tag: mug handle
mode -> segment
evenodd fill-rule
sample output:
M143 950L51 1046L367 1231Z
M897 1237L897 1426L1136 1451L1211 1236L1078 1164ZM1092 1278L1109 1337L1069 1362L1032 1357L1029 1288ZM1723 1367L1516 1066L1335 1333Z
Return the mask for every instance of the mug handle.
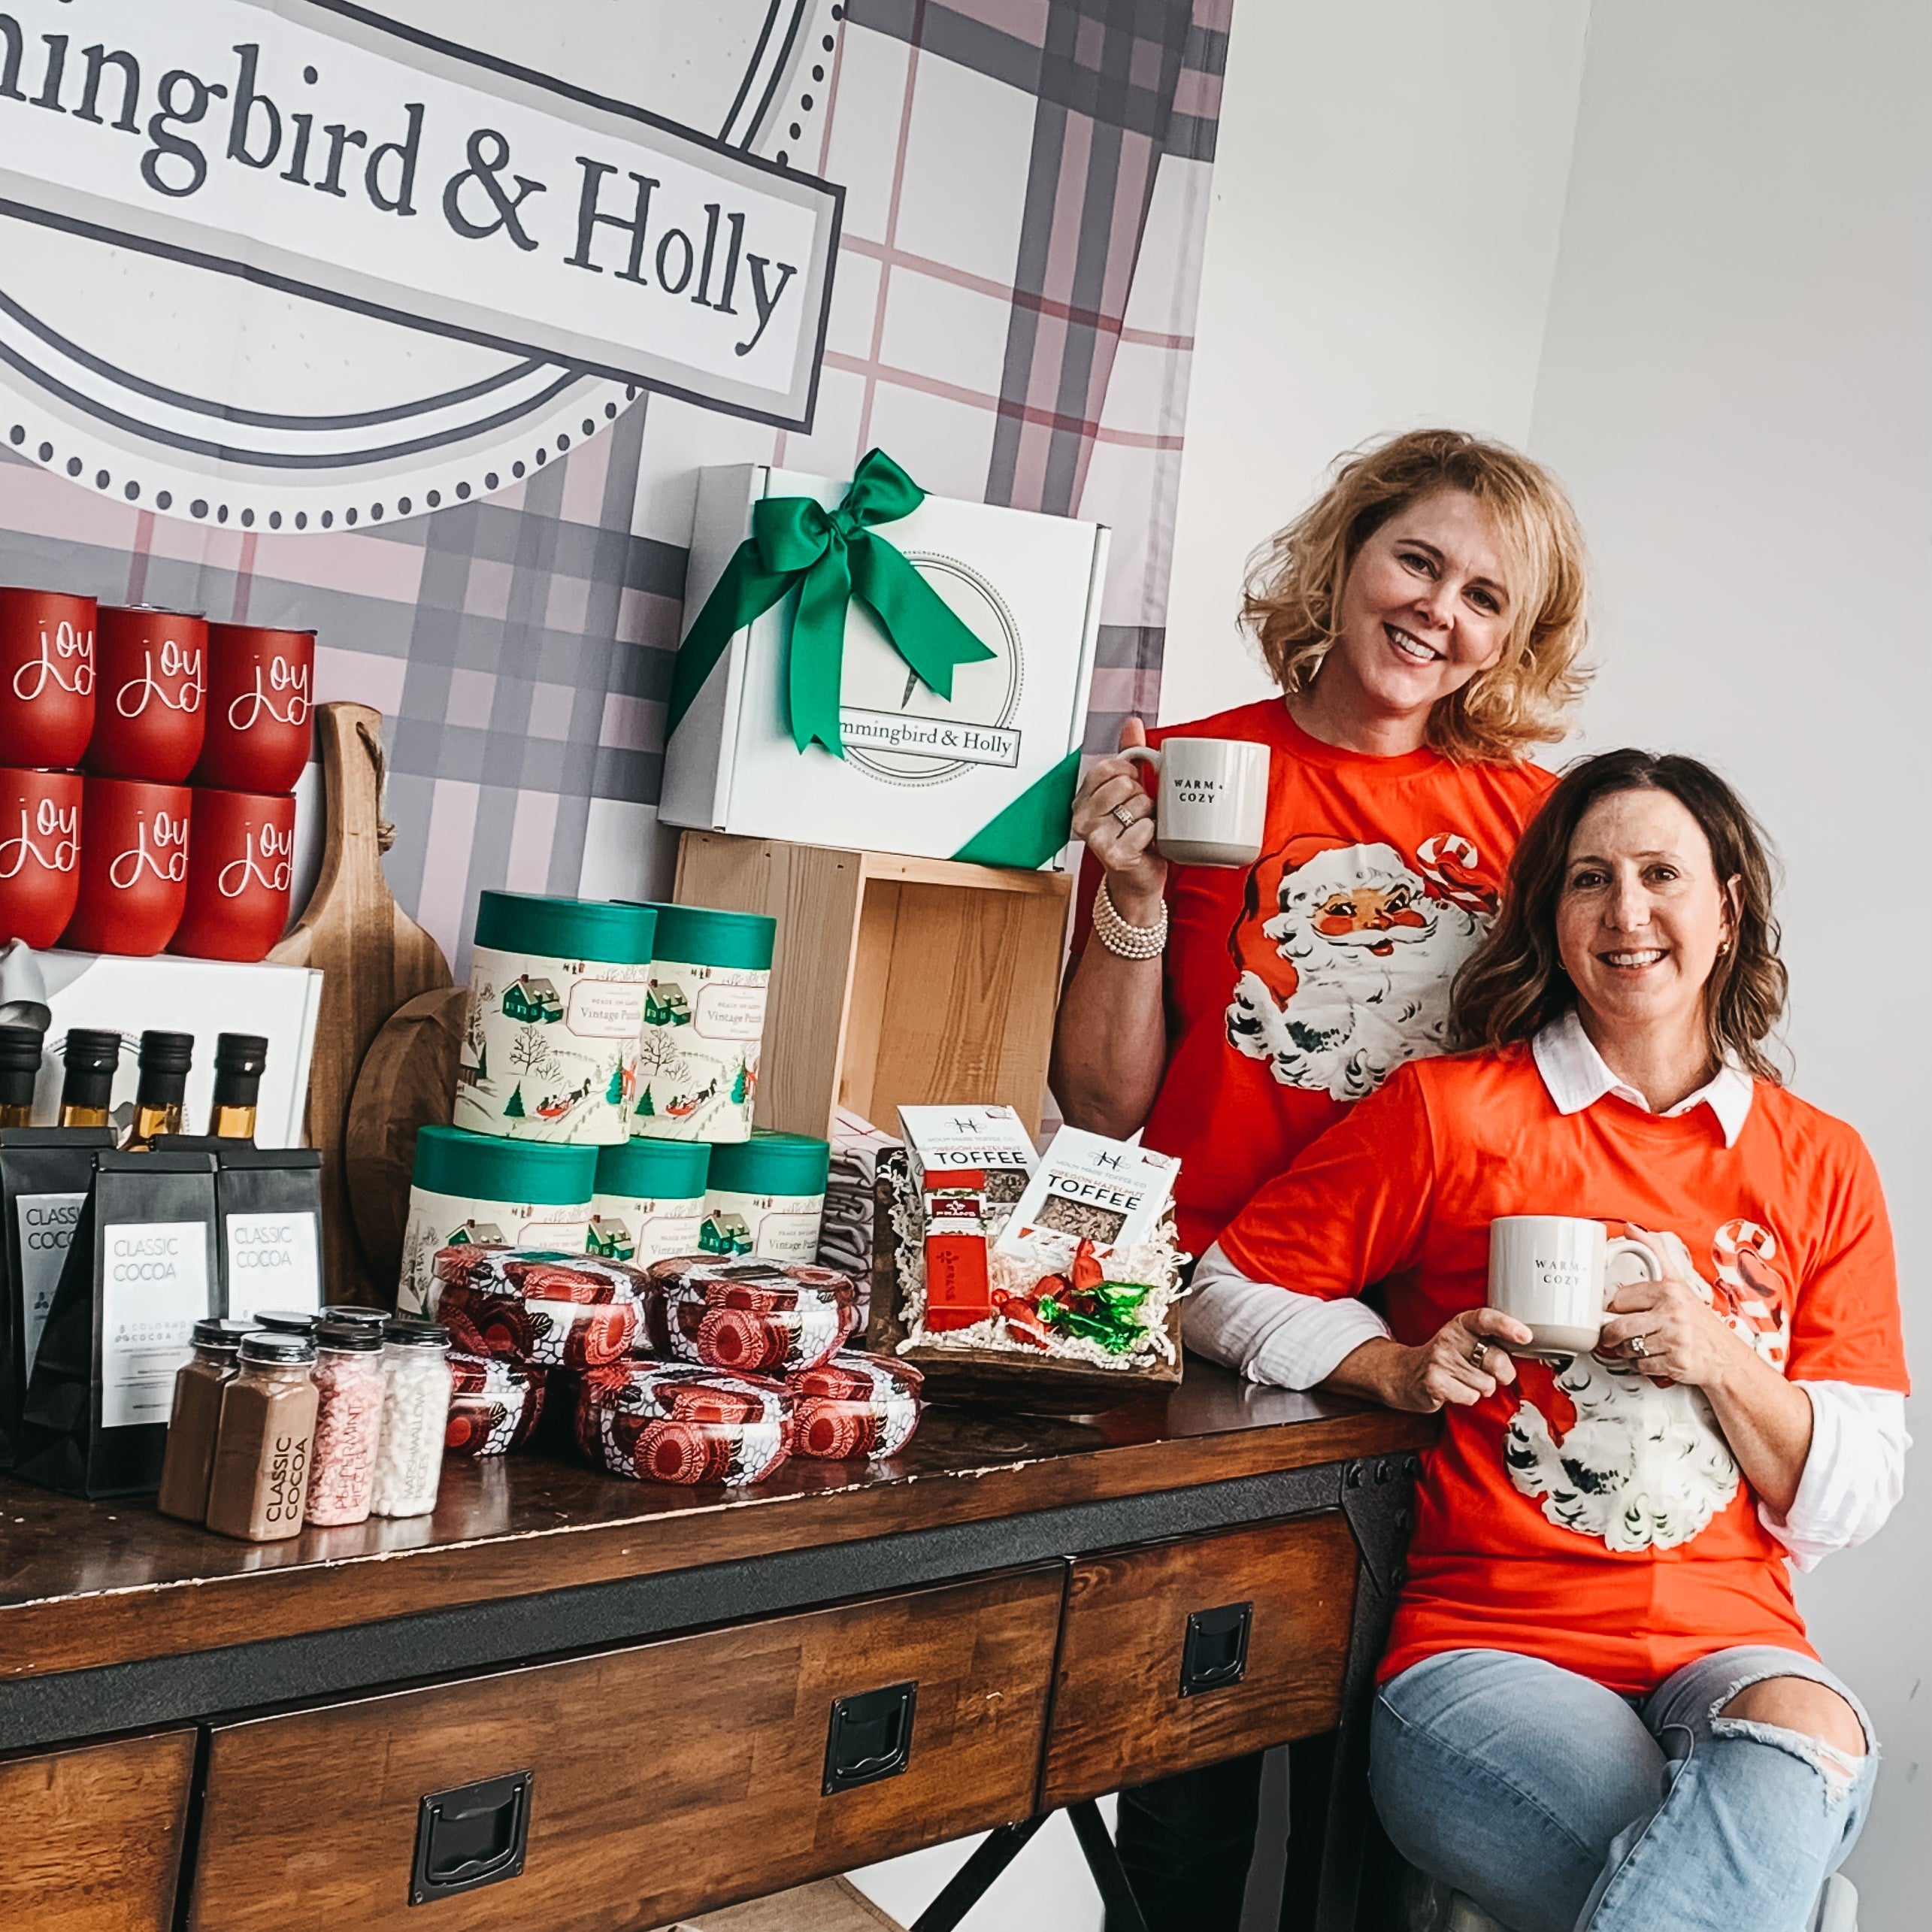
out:
M1157 774L1161 770L1161 754L1158 749L1146 746L1128 746L1117 755L1132 763L1143 763L1151 765Z
M1644 1278L1654 1281L1661 1279L1661 1267L1652 1250L1644 1243L1630 1237L1613 1237L1606 1242L1604 1256L1605 1307L1615 1290L1613 1283L1613 1263L1626 1253L1637 1257L1643 1264Z

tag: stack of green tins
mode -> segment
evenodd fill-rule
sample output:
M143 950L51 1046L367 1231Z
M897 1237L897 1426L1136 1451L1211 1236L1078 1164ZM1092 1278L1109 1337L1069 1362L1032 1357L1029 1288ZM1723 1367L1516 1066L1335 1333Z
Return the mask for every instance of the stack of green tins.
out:
M696 1248L704 1252L808 1262L816 1255L829 1161L828 1143L818 1139L753 1129L753 1121L777 922L766 915L657 903L655 956L644 1006L637 1098L630 1117L634 1149L707 1144L709 1176Z
M486 891L480 899L453 1127L426 1127L418 1134L398 1306L413 1312L433 1300L429 1265L437 1248L469 1240L583 1252L589 1237L599 1146L626 1147L656 920L650 907Z

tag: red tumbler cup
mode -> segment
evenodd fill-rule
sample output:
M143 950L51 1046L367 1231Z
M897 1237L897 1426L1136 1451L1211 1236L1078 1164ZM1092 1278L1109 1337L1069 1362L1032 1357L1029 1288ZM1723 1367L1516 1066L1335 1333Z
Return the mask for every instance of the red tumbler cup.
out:
M257 795L197 788L194 792L192 853L188 871L186 910L168 949L174 953L247 962L260 961L281 937L287 923L291 895L295 800L289 795Z
M84 762L89 773L172 785L185 780L201 753L205 719L204 699L208 658L207 625L201 616L142 607L100 608L96 650L97 689L94 731Z
M24 768L71 768L80 765L93 728L95 716L96 604L92 598L24 589L0 588L0 765Z
M209 678L207 729L201 759L192 774L196 785L259 794L292 792L310 756L314 632L214 623L209 626Z
M89 775L85 780L82 811L86 833L82 845L77 905L62 943L82 950L134 955L153 955L166 946L180 922L186 904L191 795L187 787Z
M58 940L73 915L79 889L79 863L83 781L77 772L31 769L0 769L0 945L21 939L35 949L50 946Z

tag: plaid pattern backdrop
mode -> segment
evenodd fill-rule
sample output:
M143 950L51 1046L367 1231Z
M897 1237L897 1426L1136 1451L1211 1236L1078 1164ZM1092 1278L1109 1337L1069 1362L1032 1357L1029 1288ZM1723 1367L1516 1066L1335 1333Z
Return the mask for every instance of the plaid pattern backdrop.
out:
M780 432L664 397L641 397L611 428L507 492L404 522L303 538L215 530L141 512L0 453L0 577L319 631L317 696L372 704L388 720L392 886L464 973L477 895L483 889L645 894L665 888L669 840L655 824L665 710L698 468L754 460L843 475L873 444L886 447L928 491L1104 521L1115 532L1086 743L1110 749L1125 713L1154 714L1192 329L1230 0L850 0L810 68L818 112L776 129L768 147L846 188L845 220L817 410L810 435Z

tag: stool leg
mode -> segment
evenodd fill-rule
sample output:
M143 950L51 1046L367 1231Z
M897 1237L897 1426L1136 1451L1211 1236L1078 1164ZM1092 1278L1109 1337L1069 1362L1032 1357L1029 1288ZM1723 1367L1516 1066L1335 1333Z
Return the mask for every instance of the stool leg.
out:
M1067 1812L1106 1907L1108 1927L1120 1932L1146 1932L1145 1922L1117 1849L1095 1802L1089 1800L1067 1806Z
M914 1924L910 1932L953 1932L1045 1821L1045 1815L995 1829L984 1840Z

